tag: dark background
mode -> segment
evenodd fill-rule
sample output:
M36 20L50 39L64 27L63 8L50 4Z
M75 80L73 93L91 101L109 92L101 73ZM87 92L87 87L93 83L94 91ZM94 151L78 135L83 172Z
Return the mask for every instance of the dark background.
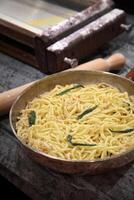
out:
M26 200L30 200L30 198L24 194L24 193L19 190L4 178L5 177L0 176L0 195L2 200L2 198L5 199L10 199L8 198L12 199L15 198L20 200L21 199Z

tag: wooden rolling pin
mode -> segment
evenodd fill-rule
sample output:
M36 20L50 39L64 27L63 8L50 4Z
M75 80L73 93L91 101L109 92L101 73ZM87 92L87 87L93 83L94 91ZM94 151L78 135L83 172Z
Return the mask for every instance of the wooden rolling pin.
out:
M125 58L122 54L116 53L118 54L115 54L106 59L99 58L88 62L78 66L78 67L71 69L72 70L90 70L103 71L118 70L122 68L125 62ZM1 116L8 113L13 103L17 97L21 92L35 82L31 82L31 83L26 84L22 86L18 87L17 88L6 91L7 92L0 93L0 116Z

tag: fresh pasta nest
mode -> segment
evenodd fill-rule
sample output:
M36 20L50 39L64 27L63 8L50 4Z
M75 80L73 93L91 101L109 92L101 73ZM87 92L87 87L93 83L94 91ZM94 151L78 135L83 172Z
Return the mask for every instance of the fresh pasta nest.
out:
M133 148L134 146L134 96L129 96L127 92L121 92L116 88L104 83L99 83L97 84L84 85L78 84L64 85L66 86L57 85L49 92L43 94L29 102L25 109L22 110L16 124L17 135L22 141L30 147L36 150L58 158L69 160L88 160L105 159L122 153Z

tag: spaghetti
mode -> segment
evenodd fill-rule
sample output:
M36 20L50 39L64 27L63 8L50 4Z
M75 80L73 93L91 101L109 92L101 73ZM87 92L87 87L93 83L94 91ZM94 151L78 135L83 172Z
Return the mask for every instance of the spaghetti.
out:
M104 83L86 85L74 84L62 86L57 84L54 89L47 93L43 94L29 102L25 109L22 110L20 115L16 124L17 134L20 139L26 144L36 150L47 154L56 157L69 160L87 160L104 159L124 152L133 148L134 146L134 96L129 96L127 92L121 92L116 88Z

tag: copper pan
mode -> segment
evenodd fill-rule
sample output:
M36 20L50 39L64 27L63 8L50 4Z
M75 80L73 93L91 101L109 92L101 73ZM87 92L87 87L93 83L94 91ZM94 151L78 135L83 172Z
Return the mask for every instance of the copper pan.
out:
M62 85L76 83L87 84L103 82L110 84L118 88L121 92L127 91L129 95L134 95L134 82L125 78L109 73L105 72L89 71L80 71L67 71L55 74L47 77L43 79L36 82L28 88L23 91L23 92L17 99L14 103L10 111L10 124L14 134L25 151L36 161L42 165L50 168L56 171L66 173L72 173L70 174L79 173L83 173L96 174L105 172L113 169L118 168L130 162L134 159L134 148L119 155L115 156L111 158L94 160L94 161L87 160L87 161L80 160L78 161L61 159L59 158L53 157L49 155L35 150L23 143L18 137L16 133L16 124L17 118L21 110L25 108L26 104L34 98L43 93L51 90L57 83Z

